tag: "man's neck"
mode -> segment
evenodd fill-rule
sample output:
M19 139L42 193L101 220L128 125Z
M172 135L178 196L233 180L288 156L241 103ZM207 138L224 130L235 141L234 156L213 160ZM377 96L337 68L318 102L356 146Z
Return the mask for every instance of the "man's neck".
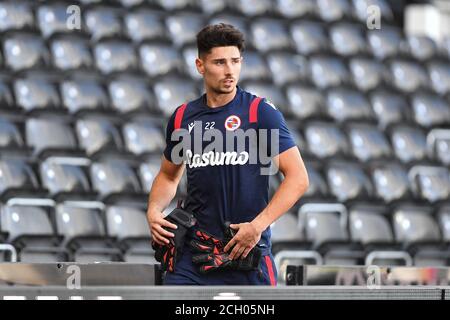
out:
M233 91L230 93L222 94L218 94L214 92L211 90L206 89L206 102L208 107L213 108L214 108L226 105L228 103L233 100L235 96L237 91L237 87L235 87Z

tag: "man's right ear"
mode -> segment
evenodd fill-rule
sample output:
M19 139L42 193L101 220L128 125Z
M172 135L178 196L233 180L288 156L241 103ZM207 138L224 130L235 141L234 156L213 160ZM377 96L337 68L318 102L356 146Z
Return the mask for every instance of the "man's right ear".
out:
M200 74L204 74L205 70L204 72L204 66L203 62L200 58L196 58L195 63L196 63L196 67L198 71Z

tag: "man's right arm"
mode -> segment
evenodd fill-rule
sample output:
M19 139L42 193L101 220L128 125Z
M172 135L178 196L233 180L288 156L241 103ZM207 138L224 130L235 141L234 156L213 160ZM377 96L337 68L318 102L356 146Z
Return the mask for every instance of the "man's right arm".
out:
M148 204L147 217L152 237L154 241L161 245L169 243L168 237L173 237L174 234L163 229L165 227L176 229L176 225L173 224L164 219L163 211L170 203L176 194L177 188L184 171L184 164L175 164L166 159L164 155L162 157L160 170L154 180L150 191Z

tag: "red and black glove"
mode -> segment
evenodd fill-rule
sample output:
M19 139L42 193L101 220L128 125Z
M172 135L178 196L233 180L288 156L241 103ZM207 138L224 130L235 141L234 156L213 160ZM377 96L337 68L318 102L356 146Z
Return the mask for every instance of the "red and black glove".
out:
M164 218L178 227L178 228L174 230L165 227L163 228L175 234L173 238L169 238L169 244L161 245L152 240L152 246L155 251L155 259L162 264L161 265L163 271L174 272L176 262L180 259L185 241L185 237L188 230L190 228L196 224L196 219L192 214L180 208L176 208Z
M223 251L227 243L231 240L234 235L234 231L229 226L228 222L225 227L225 239L219 239L204 231L200 230L195 231L194 239L190 241L190 246L194 252L192 258L192 262L198 266L200 273L205 274L214 271L228 269L245 271L258 270L262 253L257 247L253 248L249 253L246 258L242 259L231 260L228 253Z

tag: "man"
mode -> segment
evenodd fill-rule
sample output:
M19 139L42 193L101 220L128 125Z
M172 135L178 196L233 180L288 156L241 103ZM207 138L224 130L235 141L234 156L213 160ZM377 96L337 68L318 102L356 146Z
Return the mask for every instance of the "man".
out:
M205 27L197 35L198 56L195 66L204 79L205 94L198 99L178 107L167 122L166 145L159 173L155 178L150 192L147 215L154 244L162 248L169 245L177 230L177 224L165 219L162 212L175 196L177 187L185 167L187 168L187 197L183 209L195 216L195 226L189 229L182 252L166 274L163 284L172 285L276 285L277 273L271 253L270 225L293 206L309 187L308 176L299 151L290 134L280 111L266 99L257 97L237 86L243 58L244 42L242 33L231 25L219 24ZM181 162L175 149L178 142L172 135L182 129L195 139L196 132L216 132L227 135L233 132L266 129L267 133L267 148L272 148L272 134L276 137L277 150L273 153L267 152L285 177L269 203L268 198L268 174L263 172L267 164L251 162L249 158L250 145L254 147L261 139L244 145L244 150L239 153L227 146L226 152L196 152L198 145L183 151ZM208 254L199 256L194 247L202 249L202 241L225 238L217 247L210 241ZM247 261L252 256L251 264L258 261L257 269L241 269L239 262ZM195 262L201 261L211 263L199 269ZM231 222L230 229L223 228L226 221ZM252 259L260 254L262 258L258 260ZM226 230L233 233L226 238ZM228 267L221 269L225 260ZM192 247L192 238L198 238ZM202 149L207 144L201 140Z

